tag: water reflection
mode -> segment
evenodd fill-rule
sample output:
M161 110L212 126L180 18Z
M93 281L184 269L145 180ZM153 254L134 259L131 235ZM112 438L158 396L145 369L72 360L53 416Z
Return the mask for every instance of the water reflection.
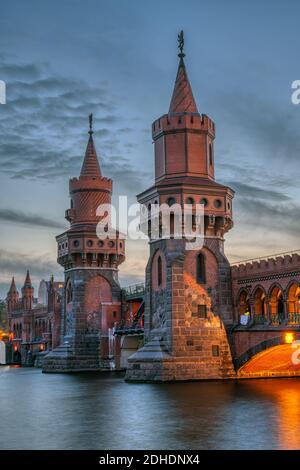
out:
M260 395L267 397L271 401L277 412L275 417L276 427L274 432L277 437L277 447L283 449L299 449L300 443L300 381L293 379L280 379L276 380L265 380L247 381L247 388L253 391L256 396Z
M283 448L294 449L300 447L300 439L298 433L300 418L300 379L284 379L166 384L126 384L121 377L107 374L45 375L35 369L14 369L0 368L0 449L17 449L188 449L274 449Z

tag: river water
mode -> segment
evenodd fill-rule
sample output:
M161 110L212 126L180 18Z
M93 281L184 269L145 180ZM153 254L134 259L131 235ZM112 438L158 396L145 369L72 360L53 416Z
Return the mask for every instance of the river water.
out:
M7 449L183 449L300 449L300 379L271 379L239 381L220 381L164 384L127 384L120 375L101 374L47 375L36 369L0 367L0 449Z

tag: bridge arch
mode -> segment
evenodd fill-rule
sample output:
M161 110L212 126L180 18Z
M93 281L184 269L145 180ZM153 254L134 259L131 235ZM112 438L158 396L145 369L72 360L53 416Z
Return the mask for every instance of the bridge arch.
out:
M237 370L237 376L240 378L269 377L283 377L300 376L300 348L295 345L290 344L290 342L280 342L281 344L274 345L268 348L266 348L256 354L248 361Z
M281 335L265 340L261 342L250 348L240 356L234 361L235 365L235 369L238 370L255 356L263 351L264 351L275 346L286 344L285 341L284 337L281 333Z

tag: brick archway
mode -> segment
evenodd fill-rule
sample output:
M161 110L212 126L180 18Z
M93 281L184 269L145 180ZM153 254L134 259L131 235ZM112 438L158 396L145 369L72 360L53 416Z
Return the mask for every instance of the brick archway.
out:
M278 344L263 350L255 355L237 370L237 376L240 378L276 377L289 377L300 376L300 363L299 359L300 353L300 349L289 342L285 342L282 344Z
M249 349L236 359L235 358L234 364L235 368L237 371L251 359L258 354L263 351L273 347L276 346L285 344L285 342L282 334L278 336L265 340L258 344L257 344Z

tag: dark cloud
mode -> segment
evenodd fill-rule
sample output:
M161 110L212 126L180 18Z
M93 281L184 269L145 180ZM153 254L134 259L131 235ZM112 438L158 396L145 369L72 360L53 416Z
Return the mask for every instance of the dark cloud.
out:
M45 65L19 66L12 64L4 64L2 68L3 77L9 77L7 103L0 117L0 172L13 179L50 180L54 178L67 178L79 173L87 142L88 114L94 112L94 140L104 171L110 177L124 179L123 189L140 188L143 175L137 174L130 162L124 155L129 153L135 146L130 139L131 127L119 127L124 120L118 112L118 99L110 94L103 84L91 87L82 81L67 77L53 76ZM14 75L14 69L19 71ZM119 180L114 183L119 186ZM114 156L121 155L120 159ZM122 140L117 136L122 135Z
M57 278L62 279L63 275L62 270L56 262L54 255L44 254L39 256L35 256L31 254L17 253L0 249L0 266L1 276L4 281L0 283L0 297L5 298L7 291L7 287L12 276L15 276L16 280L17 286L21 287L24 281L27 269L29 269L32 281L36 287L41 279L49 279L52 274Z
M276 203L265 200L261 200L243 197L245 198L239 198L237 206L239 213L239 219L243 224L247 224L249 231L249 235L251 235L251 230L257 228L261 230L265 228L269 229L268 235L271 240L273 231L278 237L278 232L284 241L285 235L296 237L300 237L300 227L299 223L300 217L300 207L296 204L288 202L280 202Z
M0 220L4 221L9 222L17 223L30 226L38 226L48 228L63 229L66 227L65 224L59 222L51 219L46 218L42 216L33 214L25 213L24 212L11 209L6 209L0 208Z
M228 185L237 192L237 198L249 198L252 200L262 199L263 200L270 200L276 202L288 201L292 199L288 196L278 191L266 188L262 188L257 186L250 185L236 181L228 181Z
M2 79L6 81L22 79L23 80L35 80L39 78L41 74L40 68L33 64L24 64L2 63L0 66L0 75ZM2 56L2 60L4 60L4 56Z

